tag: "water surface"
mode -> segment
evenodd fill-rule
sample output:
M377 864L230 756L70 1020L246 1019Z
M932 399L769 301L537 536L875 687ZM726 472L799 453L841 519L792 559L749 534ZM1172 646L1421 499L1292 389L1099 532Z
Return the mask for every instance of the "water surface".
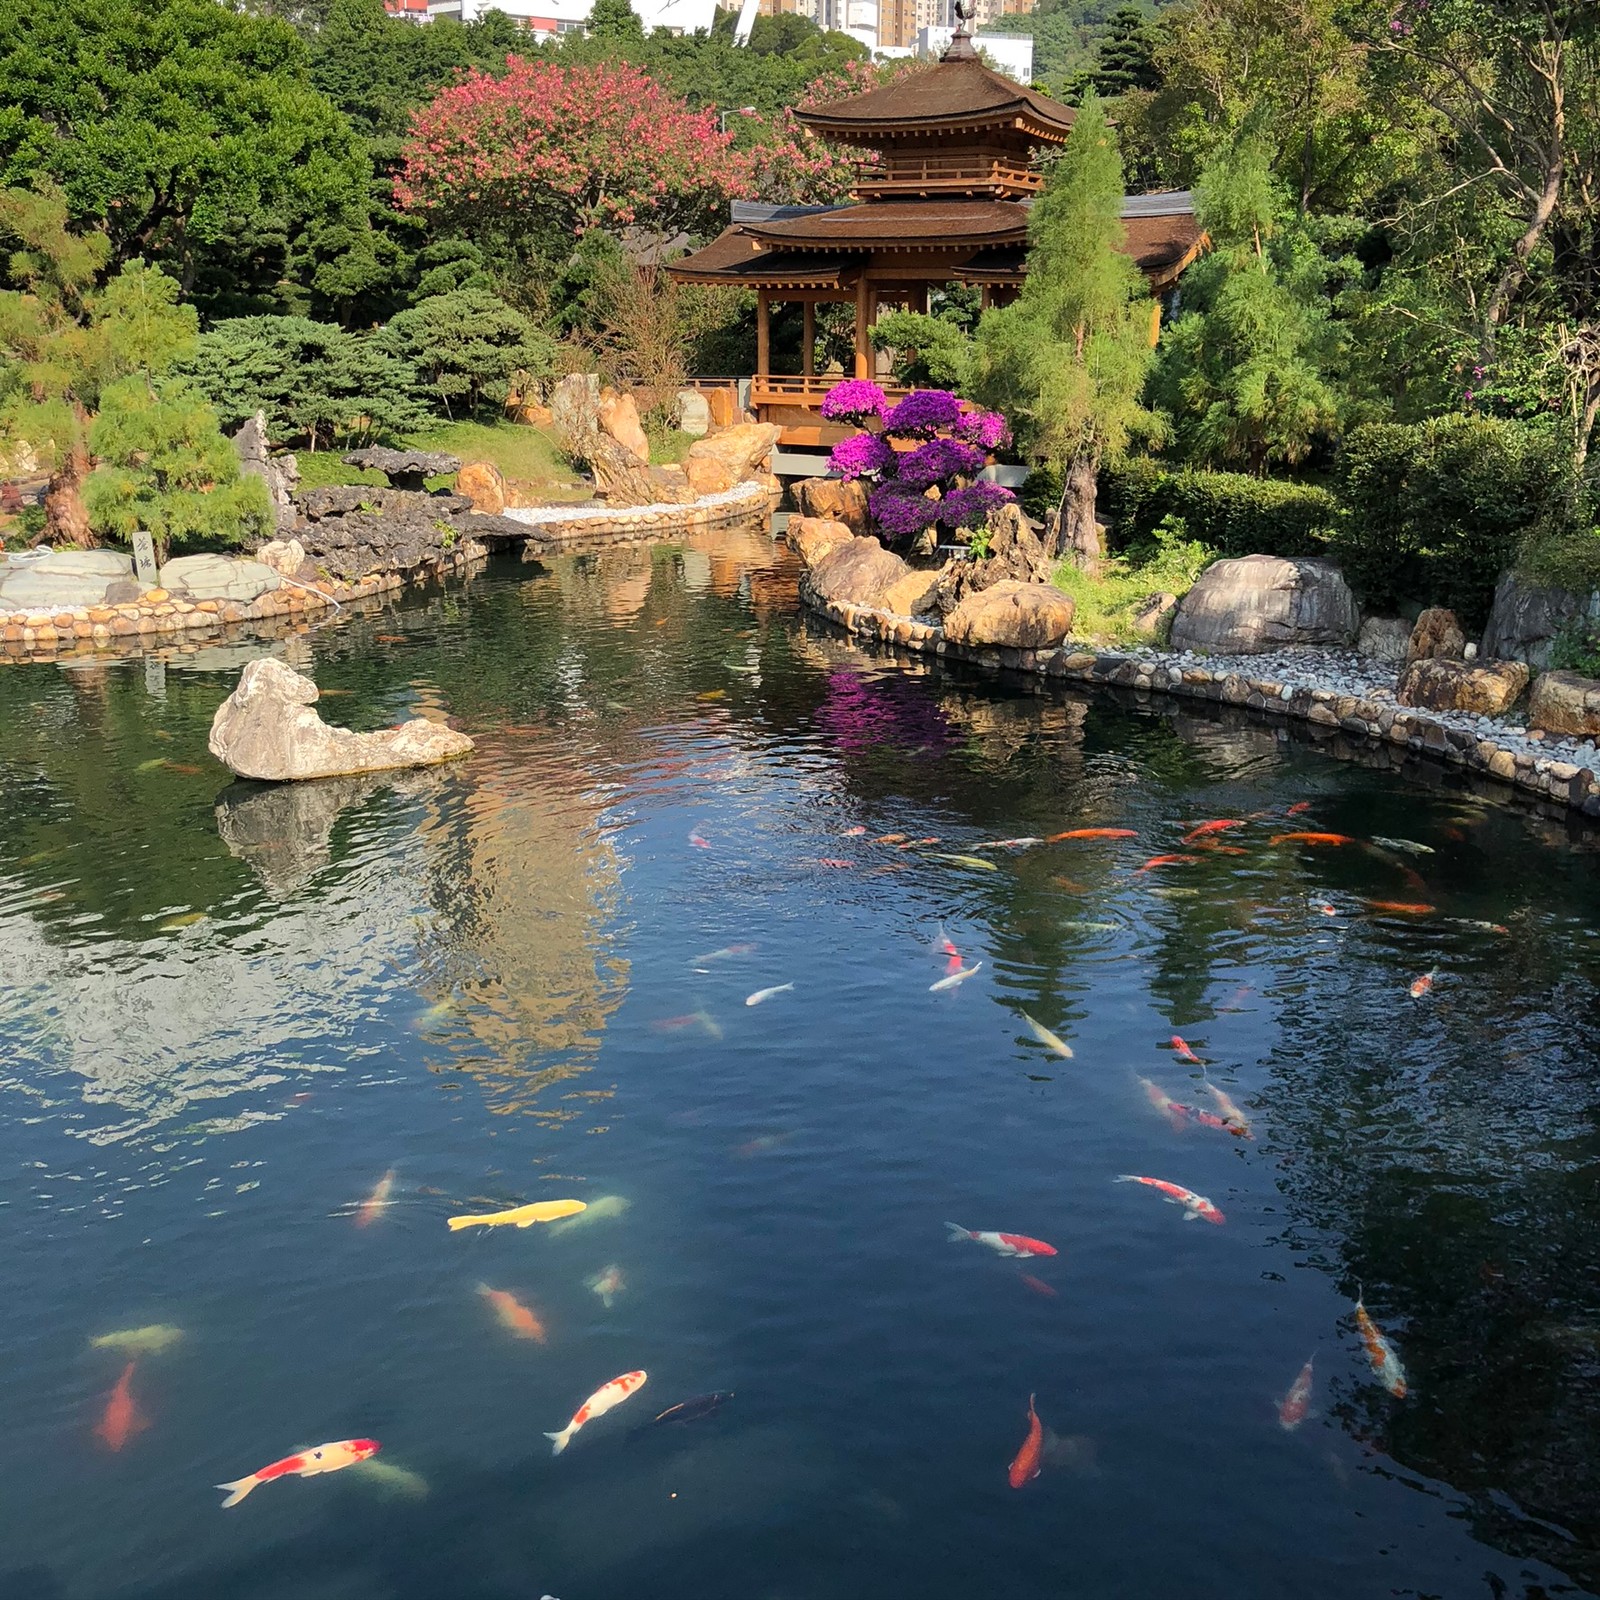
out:
M799 1600L1138 1597L1548 1596L1600 1589L1600 1234L1595 853L1588 838L1456 792L1338 764L1267 728L889 661L796 614L787 559L757 530L487 572L277 646L331 694L323 713L358 727L447 715L479 740L470 760L433 773L276 789L229 783L204 735L249 648L167 661L0 671L0 1352L0 1596L39 1600ZM392 1472L270 1482L226 1514L214 1489L303 1445L372 1436ZM184 1330L169 1349L135 1356L129 1390L147 1425L113 1449L96 1429L129 1358L90 1339L155 1323ZM563 1197L628 1201L580 1227L448 1231L447 1216ZM1191 1108L1216 1108L1176 1033L1253 1122L1253 1140L1155 1110L1140 1077ZM553 1460L546 1440L605 1379L642 1367L648 1385ZM1409 1373L1404 1401L1379 1386L1352 1321L1358 1290ZM946 1222L1047 1240L1059 1254L1020 1262L947 1237ZM1057 1443L1035 1481L1008 1486L1031 1396ZM1117 1174L1156 1176L1209 1196L1227 1220L1211 1228ZM659 1410L712 1390L733 1394L711 1417L628 1438ZM542 1321L546 1342L512 1337L478 1289L509 1290ZM1314 1353L1313 1415L1285 1432L1276 1403ZM1293 830L1410 840L1427 851L1269 841ZM1134 829L1136 838L993 847L1079 828ZM392 1170L391 1202L364 1227L355 1208ZM1182 835L1207 818L1243 821L1196 849ZM945 993L946 939L976 974ZM588 1284L613 1266L623 1279L609 1309ZM1065 1061L1035 1039L1028 1015L1071 1045Z

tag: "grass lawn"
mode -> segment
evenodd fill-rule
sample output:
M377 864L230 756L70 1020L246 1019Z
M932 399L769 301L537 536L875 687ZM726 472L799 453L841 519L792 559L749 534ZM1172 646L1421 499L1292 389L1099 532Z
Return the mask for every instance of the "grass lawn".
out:
M486 460L497 466L506 478L530 484L551 501L590 499L591 489L563 460L552 436L539 428L501 420L490 423L464 421L441 424L400 440L401 447L447 453L466 461ZM378 472L343 465L340 451L296 452L303 489L335 484L384 484L387 480ZM428 480L430 488L450 487L454 476L448 475Z
M1094 577L1083 572L1067 559L1055 573L1054 584L1073 599L1076 608L1071 633L1076 638L1115 644L1150 642L1149 636L1135 627L1133 619L1139 607L1157 593L1172 593L1181 598L1193 585L1199 574L1216 554L1201 543L1185 539L1181 529L1158 529L1155 541L1121 556L1108 558Z

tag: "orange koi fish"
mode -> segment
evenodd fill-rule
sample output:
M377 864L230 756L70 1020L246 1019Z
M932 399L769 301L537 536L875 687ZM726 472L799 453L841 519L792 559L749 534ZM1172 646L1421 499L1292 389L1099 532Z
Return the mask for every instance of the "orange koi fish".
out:
M711 844L696 827L688 834L688 841L691 846L701 849L711 849Z
M1040 1475L1043 1446L1043 1429L1035 1408L1035 1396L1030 1394L1028 1409L1029 1424L1026 1436L1008 1471L1008 1480L1012 1489L1020 1489L1029 1481Z
M1248 1140L1254 1137L1248 1117L1227 1094L1207 1079L1204 1086L1216 1104L1224 1125L1234 1135Z
M874 844L899 844L907 841L907 836L902 833L889 833L869 841Z
M1074 840L1101 840L1131 838L1137 838L1136 830L1113 828L1080 828L1057 833L1046 838L1044 842L1051 843Z
M963 959L958 949L948 937L941 923L938 950L946 959L945 974L950 975L961 970L964 964Z
M1277 1408L1279 1425L1285 1431L1295 1431L1308 1416L1313 1384L1313 1357L1306 1361L1290 1388Z
M1137 1183L1155 1189L1171 1202L1184 1208L1184 1221L1200 1219L1219 1226L1225 1222L1225 1216L1215 1204L1205 1197L1174 1183L1145 1176L1120 1175L1112 1181Z
M1204 822L1195 826L1182 836L1182 843L1191 844L1197 840L1245 825L1242 819L1217 819Z
M844 837L863 837L868 831L864 825L854 825L842 831Z
M1178 1059L1202 1066L1202 1060L1181 1036L1174 1034L1171 1038L1170 1043Z
M1058 1291L1040 1278L1031 1274L1020 1274L1020 1281L1031 1291L1042 1298L1053 1299L1058 1298Z
M1408 992L1411 998L1421 998L1433 990L1437 969L1433 969L1426 973L1415 978L1409 986Z
M1135 869L1135 875L1143 874L1157 867L1178 864L1192 863L1198 860L1197 856L1179 853L1166 853L1153 856L1144 862L1139 868Z
M548 1342L546 1329L533 1310L521 1302L509 1291L495 1289L485 1284L478 1284L478 1292L492 1308L502 1327L517 1338L534 1341L542 1345Z
M1398 915L1425 916L1433 914L1436 909L1435 905L1419 902L1405 902L1385 900L1366 900L1367 907L1376 912Z
M553 1441L553 1455L562 1454L573 1436L589 1421L601 1416L621 1403L643 1386L647 1380L647 1372L636 1370L613 1379L592 1394L577 1411L564 1429L553 1433L547 1432L545 1436Z
M1189 1109L1175 1101L1149 1078L1139 1077L1137 1081L1143 1088L1148 1099L1153 1107L1166 1118L1170 1125L1176 1130L1182 1127Z
M1337 846L1357 843L1351 836L1330 832L1289 832L1272 836L1268 843L1275 846L1283 843L1294 842L1317 846Z
M389 1169L378 1182L368 1197L360 1206L354 1216L354 1225L364 1229L371 1226L389 1205L396 1174L394 1169Z
M381 1448L376 1440L356 1439L335 1442L286 1457L241 1479L214 1486L228 1492L221 1508L229 1508L237 1504L261 1484L291 1475L309 1477L339 1470L371 1459Z
M1312 803L1308 801L1301 801L1290 805L1286 810L1286 815L1297 815L1302 814L1308 811L1312 808Z
M130 1362L125 1367L107 1402L104 1412L94 1431L114 1453L120 1451L131 1437L150 1425L139 1409L131 1394L131 1382L136 1363Z
M1388 1391L1396 1398L1404 1399L1408 1391L1407 1377L1399 1358L1392 1346L1373 1321L1364 1306L1364 1296L1358 1288L1358 1301L1356 1311L1357 1326L1373 1370Z

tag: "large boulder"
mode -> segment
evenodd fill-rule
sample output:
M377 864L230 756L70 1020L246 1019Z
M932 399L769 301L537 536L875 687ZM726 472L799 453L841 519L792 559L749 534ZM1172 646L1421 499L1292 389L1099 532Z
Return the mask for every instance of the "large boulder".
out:
M1177 608L1170 636L1172 648L1224 654L1253 654L1293 645L1348 646L1356 636L1359 616L1355 598L1336 566L1324 560L1255 555L1218 561L1205 570Z
M132 582L133 568L131 557L110 550L66 550L53 552L28 561L25 565L0 566L0 613L55 611L97 606L106 603L107 594L115 584Z
M297 538L271 540L255 552L255 559L262 565L279 574L281 578L300 579L307 562L307 554L301 541Z
M471 502L474 511L490 515L501 515L507 507L506 481L499 468L490 462L481 460L464 463L457 475L455 492Z
M687 504L696 497L681 467L650 467L607 435L598 433L590 436L582 454L594 478L597 490L611 507L630 508L660 504Z
M685 467L694 483L697 463L715 464L718 479L726 478L725 489L742 482L757 480L768 470L768 463L781 431L776 425L764 423L739 423L699 440L689 448ZM712 468L708 466L698 469L710 476ZM701 492L713 493L722 491L709 489Z
M1575 624L1600 619L1600 596L1584 595L1567 590L1534 584L1509 571L1502 574L1496 588L1488 620L1480 642L1483 656L1525 661L1536 669L1548 668L1552 640Z
M713 428L720 429L736 425L741 419L737 391L730 387L718 387L705 392Z
M815 566L830 550L854 537L851 529L843 523L826 519L796 515L789 518L785 532L786 543L799 557L803 566L808 569Z
M1535 681L1528 705L1528 723L1549 733L1600 739L1600 682L1569 671L1543 672Z
M159 587L183 597L195 600L223 600L248 603L281 586L279 573L259 561L206 553L175 558L162 565L158 575Z
M269 657L247 664L234 691L217 710L208 740L211 753L239 776L274 783L437 764L472 751L474 742L465 734L419 718L395 728L368 733L327 726L313 706L319 694L316 685L276 658Z
M686 389L679 391L676 400L677 425L681 432L697 437L703 437L710 431L712 423L710 407L706 396L696 389Z
M912 570L899 556L883 548L874 537L853 537L833 548L817 562L809 574L812 591L820 598L833 603L883 609L883 595Z
M1369 617L1362 623L1356 643L1356 650L1361 656L1387 664L1398 666L1404 662L1412 631L1411 627L1402 618Z
M565 377L554 387L549 400L550 426L564 449L574 450L592 434L598 432L599 383L597 374L574 373Z
M1446 658L1420 658L1410 663L1401 675L1396 696L1401 705L1444 711L1461 711L1484 715L1500 715L1511 708L1528 684L1530 669L1522 662L1493 661L1480 664Z
M867 486L859 479L848 483L832 478L814 478L797 481L791 488L791 494L801 514L811 518L819 518L845 523L855 534L864 535L870 530Z
M650 456L649 440L642 426L636 404L631 395L617 393L609 389L600 392L597 408L597 420L600 429L641 462L648 464Z
M1049 585L1005 580L969 595L944 619L945 638L954 643L972 646L998 646L1025 649L1050 649L1060 644L1070 632L1076 605L1067 595Z
M243 423L232 439L243 475L259 477L266 487L274 516L274 527L281 531L293 528L297 518L293 497L300 477L296 458L292 454L275 457L270 453L265 414L259 411Z
M1446 659L1459 660L1465 656L1466 637L1454 612L1444 607L1431 607L1422 612L1412 630L1405 650L1404 661L1407 666L1418 660Z
M937 609L948 614L968 595L1005 582L1048 585L1055 563L1025 514L1014 503L1001 506L990 516L988 554L981 559L949 561L940 576Z

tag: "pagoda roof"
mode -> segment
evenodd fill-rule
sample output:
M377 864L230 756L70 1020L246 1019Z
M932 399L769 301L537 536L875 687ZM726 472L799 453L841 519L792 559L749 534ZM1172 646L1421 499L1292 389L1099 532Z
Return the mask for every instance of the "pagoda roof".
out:
M704 248L669 264L672 276L684 281L729 284L748 284L777 288L844 288L853 283L868 259L864 253L826 253L760 249L745 227L731 226Z
M887 84L850 97L795 112L798 120L815 131L844 142L883 142L886 136L1015 126L1044 142L1064 142L1076 115L1072 109L987 67L978 59L945 59L931 68L907 73Z
M866 202L817 213L742 224L744 233L763 243L801 251L851 249L949 249L971 248L1026 239L1028 208L1018 202L995 200L907 200Z
M1153 289L1160 290L1175 280L1210 242L1191 209L1131 209L1126 201L1123 212L1123 250L1147 277ZM1020 283L1025 275L1025 245L1009 244L981 249L955 274L963 282ZM1177 200L1179 196L1132 197L1134 201Z

